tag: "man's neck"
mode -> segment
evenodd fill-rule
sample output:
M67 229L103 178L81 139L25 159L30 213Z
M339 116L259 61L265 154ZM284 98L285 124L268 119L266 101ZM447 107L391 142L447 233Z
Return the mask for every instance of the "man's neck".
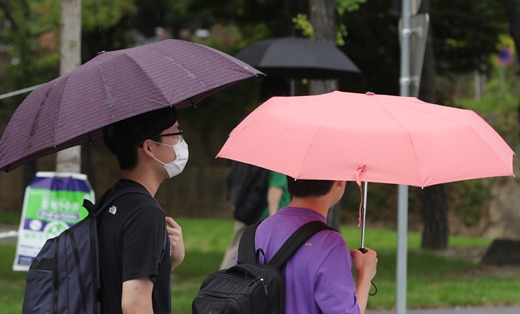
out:
M133 169L135 170L127 170L123 171L121 178L131 180L136 182L144 186L144 187L152 196L156 196L155 195L161 182L158 181L151 177L152 176L142 174L139 170Z
M288 206L295 207L307 208L317 212L326 218L328 213L329 207L330 202L327 197L309 197L303 198L293 197L293 198Z

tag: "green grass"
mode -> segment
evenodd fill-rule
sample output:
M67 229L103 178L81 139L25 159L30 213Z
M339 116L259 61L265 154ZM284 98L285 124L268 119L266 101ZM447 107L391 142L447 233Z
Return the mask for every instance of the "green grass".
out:
M433 253L419 250L421 237L419 233L409 232L408 239L407 308L420 308L480 306L518 304L520 287L520 275L504 276L484 273L482 265L460 259L444 258ZM183 229L186 251L186 259L172 274L172 303L176 314L191 313L191 302L195 296L202 281L208 274L218 269L223 254L232 235L233 222L226 220L204 219L177 219ZM369 298L369 309L392 309L395 303L396 243L396 231L378 228L367 230L365 243L378 252L378 272L374 281L378 288L377 295ZM11 271L16 246L3 244L0 249L0 307L3 313L20 313L25 281L25 273ZM488 239L461 237L450 237L450 246L455 248L474 247L487 247L492 241ZM353 249L359 245L359 229L343 227L342 233Z
M19 210L16 210L12 211L0 211L0 224L7 225L17 225L20 223L21 211Z
M22 313L22 306L25 284L26 272L18 272L12 271L12 267L15 253L15 245L0 244L0 291L3 291L0 295L0 308L3 313Z

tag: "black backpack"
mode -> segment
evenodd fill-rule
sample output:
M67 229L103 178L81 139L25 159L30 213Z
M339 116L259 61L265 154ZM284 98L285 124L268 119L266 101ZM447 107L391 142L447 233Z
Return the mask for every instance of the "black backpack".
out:
M250 226L245 231L240 241L237 265L211 274L202 282L200 289L192 304L192 314L223 313L229 314L240 313L254 314L285 313L285 279L280 269L303 244L309 238L317 232L328 229L333 229L320 221L311 221L297 229L267 264L258 264L258 256L255 250L255 232L260 222Z
M235 219L244 223L250 225L258 221L262 214L267 209L267 200L268 182L269 170L241 162L231 161L231 169L227 179L227 197L229 202L233 205L234 209L233 215Z
M30 266L26 281L25 294L23 304L23 313L51 313L55 314L62 313L78 313L91 314L100 313L100 304L98 298L98 291L100 287L97 217L112 204L115 199L124 194L131 193L137 193L147 195L141 188L122 188L108 197L103 196L97 203L99 207L84 199L83 205L89 212L88 216L56 237L48 239Z

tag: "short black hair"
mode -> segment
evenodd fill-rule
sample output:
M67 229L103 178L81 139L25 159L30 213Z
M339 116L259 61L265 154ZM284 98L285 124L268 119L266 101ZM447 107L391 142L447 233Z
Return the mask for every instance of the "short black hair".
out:
M295 197L317 197L325 195L331 191L332 187L334 181L326 180L303 180L299 179L297 180L287 175L288 190L291 195Z
M149 139L158 138L161 132L175 124L177 120L177 113L174 106L169 106L164 108L151 111L114 123L105 127L104 132L104 141L109 151L117 157L119 165L122 170L134 168L137 164L137 148L142 144L144 140Z

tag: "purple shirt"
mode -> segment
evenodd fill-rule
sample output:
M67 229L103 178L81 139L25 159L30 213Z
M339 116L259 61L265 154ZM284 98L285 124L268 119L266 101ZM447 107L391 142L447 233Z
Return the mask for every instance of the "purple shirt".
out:
M351 273L352 262L348 246L340 234L331 230L326 230L313 235L295 254L287 263L283 270L286 280L286 314L325 313L360 313L355 294L355 285ZM265 254L265 258L260 257L260 262L264 264L266 259L270 260L288 237L302 225L310 221L317 220L326 222L325 218L317 212L305 208L285 207L274 215L268 218L258 227L255 239L256 248L262 248Z

